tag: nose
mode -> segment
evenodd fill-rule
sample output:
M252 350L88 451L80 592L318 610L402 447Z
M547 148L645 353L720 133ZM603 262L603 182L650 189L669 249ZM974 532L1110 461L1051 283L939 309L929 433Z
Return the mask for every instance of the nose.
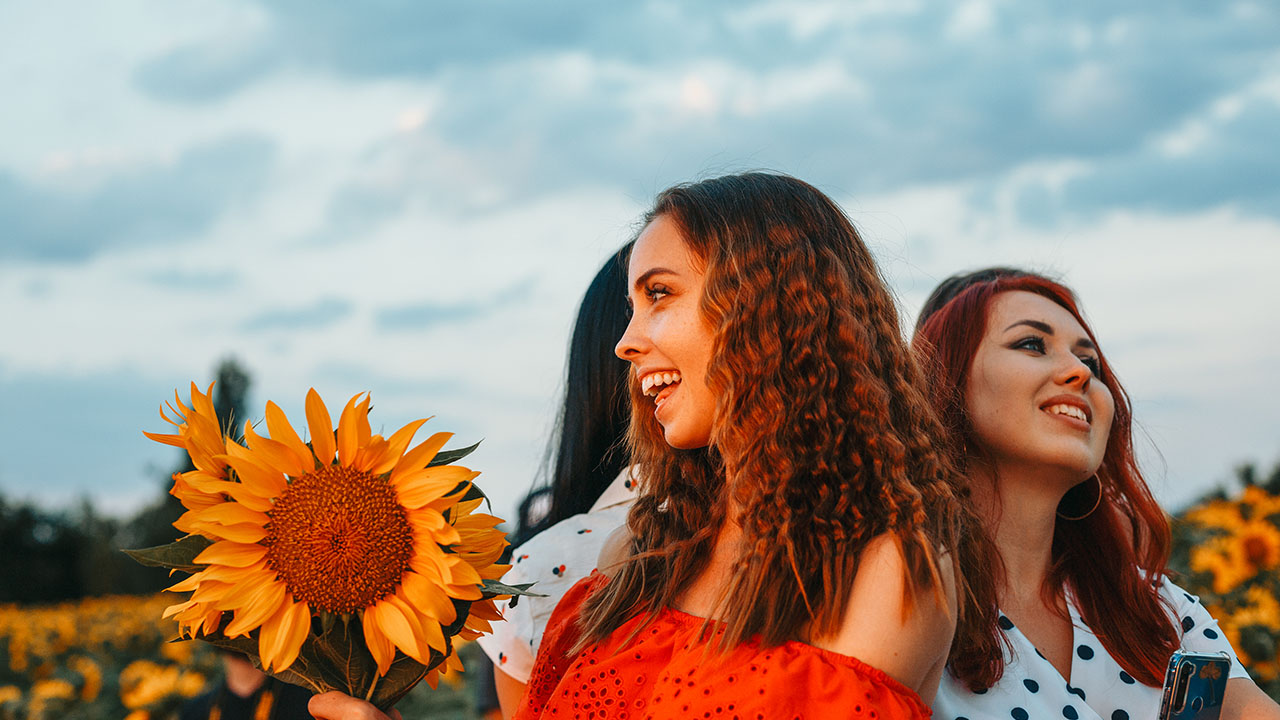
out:
M622 336L615 347L615 355L624 361L633 362L637 361L642 352L643 342L643 334L638 325L638 313L633 313Z
M1056 381L1060 384L1070 387L1077 387L1081 393L1087 391L1094 376L1089 367L1078 357L1073 354L1069 354L1069 358L1057 374Z

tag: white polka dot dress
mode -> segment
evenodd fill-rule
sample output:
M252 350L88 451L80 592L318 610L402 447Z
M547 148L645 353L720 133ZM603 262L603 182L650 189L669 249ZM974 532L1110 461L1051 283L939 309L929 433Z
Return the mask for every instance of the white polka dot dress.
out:
M933 703L934 720L986 719L1153 720L1160 709L1161 688L1144 685L1125 672L1082 620L1072 598L1068 595L1068 605L1073 626L1073 655L1069 683L1002 612L998 622L1013 646L1012 655L1006 653L1004 674L995 686L982 693L972 693L946 672ZM1164 578L1160 592L1176 612L1182 634L1181 649L1198 652L1228 652L1232 660L1229 678L1248 676L1213 619L1197 599Z
M497 603L505 621L493 623L493 632L476 640L496 667L514 679L527 683L547 621L558 602L567 590L594 570L601 547L612 531L625 524L628 511L636 496L636 486L632 468L627 468L615 479L588 512L570 517L538 534L512 552L511 568L501 580L509 585L536 583L530 590L548 597L520 597L513 608L502 602Z

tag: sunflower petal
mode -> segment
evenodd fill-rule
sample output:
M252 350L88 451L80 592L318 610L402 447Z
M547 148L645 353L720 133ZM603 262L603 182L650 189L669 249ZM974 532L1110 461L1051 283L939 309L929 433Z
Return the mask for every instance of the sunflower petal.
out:
M234 567L248 567L257 563L265 557L268 549L262 545L219 541L204 549L195 559L195 563L228 565Z
M410 423L394 433L388 440L383 452L379 457L371 458L369 470L373 475L380 475L390 472L397 464L405 450L420 427L431 418L424 418Z
M402 582L401 592L412 607L428 618L443 624L450 624L456 620L456 611L449 597L438 584L433 583L421 574L411 571L404 574Z
M319 463L325 466L332 464L335 453L334 428L327 410L321 398L314 388L310 388L306 397L305 408L313 452Z
M453 437L453 433L439 432L432 435L426 440L407 453L397 462L392 471L391 480L396 481L400 476L425 468L449 439Z
M376 603L366 614L373 614L376 622L387 637L403 652L421 663L427 664L422 652L424 645L420 640L413 623L409 621L399 607L392 601L393 597L388 597Z
M250 602L236 609L235 617L225 630L225 634L231 637L248 634L252 630L262 625L266 620L279 611L284 604L292 602L286 593L284 584L279 582L270 582L256 591Z
M314 469L314 463L307 463L284 443L258 435L250 422L246 422L244 434L245 440L255 455L261 458L262 463L269 467L292 477L299 477Z
M266 405L266 420L271 439L281 443L299 458L304 471L314 470L314 454L302 441L292 426L284 412L273 401L268 401Z
M192 532L201 534L212 539L223 539L243 543L255 543L267 537L267 531L262 525L245 523L230 525L224 525L216 523L201 521L191 521Z
M339 461L344 465L352 465L360 445L359 415L358 402L363 392L352 397L348 402L341 413L337 430L337 449ZM367 416L364 421L367 423Z
M269 671L280 671L288 668L296 659L305 640L309 626L310 613L306 603L300 602L283 605L276 614L263 623L259 641L259 652L265 668Z
M170 435L154 433L143 431L144 436L152 440L160 443L185 449L186 441L181 435Z
M223 457L228 465L234 469L240 481L253 492L261 497L268 498L279 497L287 487L287 481L283 473L266 467L258 463L252 452L234 443L229 443L228 448L232 454Z
M395 648L390 639L384 634L375 618L371 608L365 610L362 616L362 627L367 646L377 665L379 676L384 675L389 669L395 654Z
M264 526L269 522L269 517L265 514L235 502L225 502L200 511L196 519L199 521L216 523L228 525L245 524L252 524Z

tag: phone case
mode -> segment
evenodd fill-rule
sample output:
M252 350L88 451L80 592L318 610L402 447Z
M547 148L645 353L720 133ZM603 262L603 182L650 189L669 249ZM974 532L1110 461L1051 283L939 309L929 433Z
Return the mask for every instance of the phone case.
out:
M1172 655L1165 677L1159 720L1219 720L1230 664L1229 658L1224 654L1208 654L1177 651Z

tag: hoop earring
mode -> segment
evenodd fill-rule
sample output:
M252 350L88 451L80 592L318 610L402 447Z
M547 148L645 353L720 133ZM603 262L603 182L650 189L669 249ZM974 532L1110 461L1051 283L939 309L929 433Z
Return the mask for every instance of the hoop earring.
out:
M1059 511L1056 513L1059 518L1069 521L1077 521L1085 519L1095 512L1100 505L1101 498L1103 493L1101 482L1096 473L1092 478L1097 485L1097 492L1094 503L1090 509L1081 515L1077 516L1068 516L1063 514Z

